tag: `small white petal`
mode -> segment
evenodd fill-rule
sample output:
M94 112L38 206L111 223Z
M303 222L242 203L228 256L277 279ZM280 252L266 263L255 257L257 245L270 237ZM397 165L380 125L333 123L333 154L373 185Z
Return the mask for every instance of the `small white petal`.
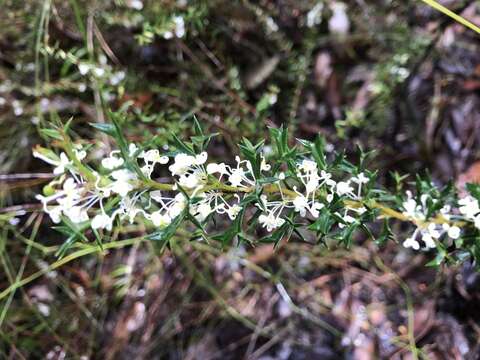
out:
M457 226L451 226L448 230L448 236L453 239L457 239L459 238L461 233L461 229Z
M106 214L104 213L96 215L92 220L91 225L92 229L106 229L110 231L112 228L112 219Z
M90 71L90 67L89 65L84 63L80 63L78 66L79 71L81 75L85 75Z

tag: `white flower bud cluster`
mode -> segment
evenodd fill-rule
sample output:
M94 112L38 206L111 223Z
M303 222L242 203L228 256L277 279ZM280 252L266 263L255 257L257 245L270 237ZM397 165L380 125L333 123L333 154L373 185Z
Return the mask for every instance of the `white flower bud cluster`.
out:
M172 159L156 150L139 150L135 144L130 144L126 155L116 149L101 161L102 175L93 171L87 177L79 164L87 155L83 147L75 145L68 154L75 155L73 160L63 151L59 156L47 151L35 151L34 156L53 166L53 173L58 177L49 185L55 192L36 196L42 202L44 211L49 215L54 223L59 223L63 217L76 224L90 222L91 228L111 230L115 219L133 221L140 215L158 228L164 228L187 209L196 220L203 222L214 214L225 215L233 222L244 209L243 199L255 190L263 188L263 192L255 206L263 211L258 218L259 224L269 232L284 226L287 212L314 220L320 217L322 210L337 199L345 199L343 211L335 213L340 229L357 222L367 210L362 204L364 187L371 180L363 173L338 181L334 180L332 173L318 168L317 162L305 158L297 163L295 174L289 173L289 178L282 172L265 175L272 169L262 154L259 169L261 178L274 179L265 184L257 178L251 162L236 156L234 166L223 163L207 163L208 156L206 152L195 154L177 153ZM461 235L461 229L451 221L453 216L473 223L480 230L480 204L471 195L458 201L459 208L453 212L450 206L446 205L438 211L434 220L427 218L428 206L438 201L424 194L417 199L408 191L407 196L402 205L403 215L416 226L414 233L403 242L404 247L419 250L422 246L426 249L435 248L443 236L457 240ZM156 183L151 179L157 164L167 166L171 176L175 180L173 185ZM137 172L130 171L132 162L137 166ZM152 186L166 190L151 190ZM287 187L290 180L294 183Z
M260 215L259 221L269 232L283 225L285 221L281 216L283 210L291 208L302 217L308 216L314 219L318 218L321 210L327 205L318 201L319 194L319 190L323 188L327 193L325 199L326 203L331 203L335 195L357 200L361 199L362 185L368 183L369 179L362 173L355 176L348 180L336 182L332 178L332 174L323 170L319 172L317 164L314 160L304 159L298 165L298 170L296 176L303 185L304 192L299 191L297 185L292 188L297 195L292 198L285 198L279 182L278 183L279 192L282 198L281 201L268 201L264 194L261 198L261 204L256 205L267 213ZM341 229L346 224L356 222L355 218L348 214L351 210L360 215L366 211L365 207L355 208L346 206L344 214L336 214L345 222L338 224ZM351 183L357 184L357 192L355 193ZM283 180L284 176L282 173L278 180Z
M175 183L170 190L165 191L142 189L141 182L137 174L128 169L120 151L116 149L100 162L106 174L93 173L96 180L94 184L87 182L64 152L55 160L36 151L35 156L54 166L54 174L61 176L50 185L59 187L52 196L38 196L46 212L56 224L64 216L74 223L82 223L90 220L92 229L105 229L110 230L116 217L122 220L126 217L131 223L140 214L158 228L167 226L188 207L191 215L201 222L205 220L212 214L226 214L232 222L242 210L240 193L246 195L259 184L250 161L235 157L236 165L232 166L222 163L207 163L208 154L204 152L197 155L181 153L176 154L168 169ZM272 184L279 188L275 199L269 200L267 194L261 195L260 202L255 205L264 212L259 216L259 223L270 232L282 226L285 222L283 211L290 208L302 217L318 218L321 210L337 196L357 200L361 199L362 186L370 181L362 172L350 179L337 182L332 179L332 174L318 168L316 161L305 159L298 164L296 176L300 183L301 190L295 185L286 197L281 182L285 180L285 173L275 174L278 180ZM129 158L136 161L143 176L150 180L157 164L166 165L171 160L156 149L141 151L134 144L130 144L128 151ZM347 206L343 215L335 214L344 220L338 225L342 227L357 220L348 212L361 215L366 209ZM105 201L112 196L119 196L121 200L116 208L105 210ZM260 173L270 171L271 167L261 155ZM79 161L86 157L86 152L80 148L76 148L75 153ZM320 189L325 195L325 204L319 201ZM98 210L92 219L88 213L93 211L93 206Z
M460 205L459 212L463 215L466 220L473 222L475 227L480 230L480 208L478 200L470 196L468 196L459 200L458 203Z
M212 213L225 214L233 221L242 209L239 204L241 200L238 194L232 195L235 203L231 204L220 190L211 190L205 189L209 175L219 174L219 181L224 177L229 186L243 188L255 185L255 179L250 162L237 158L237 167L231 167L222 163L205 165L208 156L206 152L194 156L182 153L177 154L168 168L176 182L171 191L162 192L158 190L149 192L139 187L138 175L126 168L120 150L114 150L100 162L103 168L108 173L102 176L93 171L96 180L94 184L88 183L75 167L73 162L63 151L56 160L39 152L34 152L34 156L54 166L54 174L60 177L49 185L56 187L55 194L48 196L37 195L37 198L42 202L44 211L50 216L53 222L59 223L63 215L76 224L91 220L92 229L111 229L114 219L118 216L121 220L127 218L131 223L139 213L149 220L157 227L167 227L188 205L190 213L202 222ZM169 157L162 155L155 149L140 152L134 144L129 144L129 157L143 163L139 170L150 180L156 164L165 165L170 161ZM104 207L104 203L110 196L120 196L121 200L118 206L108 214ZM184 193L179 191L179 187L190 193L195 200L190 205ZM78 160L83 160L86 156L86 152L80 149L75 151ZM100 212L90 219L89 212L98 204ZM262 171L270 169L263 160ZM172 195L172 190L177 193Z
M436 247L436 241L439 241L442 236L446 234L450 239L457 239L461 236L461 231L459 227L455 225L451 225L445 222L440 224L427 220L426 215L428 211L428 207L427 203L429 196L425 194L420 195L420 202L417 202L410 191L406 191L407 198L402 205L404 210L403 215L409 218L417 227L411 236L406 239L403 243L404 247L416 250L420 250L420 242L416 239L420 238L424 244L426 249L431 249ZM446 205L440 209L439 213L443 218L445 220L450 220L451 216L451 207ZM437 200L433 199L431 200L435 202Z
M124 168L117 168L123 164L123 159L114 156L115 152L102 162L106 168L113 170L104 179L108 184L104 186L99 185L102 179L98 173L92 172L96 179L95 184L87 183L72 164L65 153L61 153L60 158L57 162L39 154L36 156L55 166L54 174L62 176L49 185L60 186L53 195L45 196L37 195L37 199L42 202L44 211L49 215L54 223L59 223L63 215L73 223L77 224L90 220L88 211L98 203L102 211L92 219L91 225L93 229L102 228L111 230L113 221L117 215L125 214L131 216L133 210L132 206L126 206L131 199L127 195L134 189L137 178L136 174ZM122 200L119 207L109 217L104 208L104 201L114 195L122 196ZM79 151L76 158L80 159L84 157L78 157ZM82 150L81 155L86 155Z

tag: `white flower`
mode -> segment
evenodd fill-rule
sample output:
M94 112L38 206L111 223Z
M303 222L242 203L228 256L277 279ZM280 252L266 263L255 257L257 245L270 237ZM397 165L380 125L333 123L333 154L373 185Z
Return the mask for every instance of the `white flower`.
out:
M440 238L442 234L437 229L438 225L434 223L430 223L427 228L427 230L429 234L431 237L436 239Z
M110 170L117 168L123 165L124 163L124 159L120 157L114 156L114 154L119 153L119 151L115 151L109 154L111 155L101 161L102 166L107 169Z
M82 207L78 206L71 206L73 207L65 208L62 212L74 223L79 223L84 221L88 221L89 219L87 212Z
M190 179L190 184L192 184L194 180L198 180L200 183L205 177L205 171L202 165L206 162L208 155L206 152L202 152L201 154L194 156L182 153L176 155L174 159L174 164L170 165L169 169L172 175L182 176L188 174L189 175L195 174L194 178ZM187 180L185 177L182 181L185 183Z
M324 205L324 204L317 202L313 202L313 203L309 209L313 217L317 218L319 215L319 210L323 209Z
M241 168L236 168L238 169L233 169L233 170L228 178L228 180L233 187L241 187L242 185L243 178L245 177L245 173L243 169Z
M181 193L179 193L175 196L173 205L170 207L168 211L169 215L172 219L178 216L185 209L186 205L186 200L185 196Z
M54 169L53 173L56 175L59 175L64 173L67 166L71 165L72 162L68 159L67 155L63 152L60 155L60 160L58 164Z
M317 170L317 163L314 161L306 159L304 159L299 166L299 169L307 173L310 172L316 172Z
M449 205L445 205L440 209L440 213L441 213L444 219L449 220L450 220L451 216L450 214L449 214L451 210L451 206Z
M173 19L173 21L175 25L175 33L176 37L181 38L185 35L185 26L184 19L180 16L175 16Z
M179 181L179 185L186 188L190 189L194 189L202 185L205 181L205 175L203 172L197 171L192 173L191 173L180 176Z
M113 74L112 75L109 80L111 85L114 86L118 85L125 77L125 72L121 71L120 71Z
M343 228L348 224L354 223L356 220L356 219L347 213L349 212L347 211L352 210L347 208L345 211L344 215L342 217L342 221L343 219L344 223L340 223L338 224L339 228ZM337 213L338 216L342 216L341 215Z
M143 153L138 157L142 157L147 163L154 163L167 164L169 160L170 159L166 156L161 156L158 150L157 149L153 149Z
M472 219L480 212L480 208L479 203L477 200L470 196L468 196L459 200L458 203L460 205L459 210L461 214L470 219Z
M420 245L418 241L417 242L413 236L408 238L403 242L403 246L406 248L411 248L415 250L419 250L420 249Z
M336 183L332 178L332 174L325 171L326 170L321 170L320 175L320 179L328 186L332 187L336 185Z
M89 72L91 68L90 65L89 65L85 63L80 63L78 66L79 71L81 75L85 75Z
M411 198L408 199L402 203L404 210L403 214L410 217L415 218L417 214L417 204L415 200Z
M263 214L259 216L259 223L263 225L262 226L266 228L268 232L270 232L275 229L281 226L285 223L285 220L279 217L276 217L273 212L271 212L266 215Z
M112 227L112 220L107 214L102 212L101 214L97 214L92 220L91 223L91 227L94 229L105 229L109 231L111 231Z
M208 156L207 152L203 152L200 154L195 156L195 165L204 165L207 160Z
M369 182L369 181L368 177L365 176L363 172L361 173L359 173L355 178L354 176L351 180L356 183L359 184L365 184Z
M136 206L137 201L140 195L138 193L131 196L123 196L119 207L111 216L112 220L115 218L116 214L121 214L122 218L127 217L132 224L137 214L142 213L147 219L150 216L142 209Z
M116 180L110 185L111 191L118 194L123 197L127 195L130 191L134 189L134 186L129 182L136 179L136 175L128 170L126 169L114 170L110 175Z
M77 159L81 161L82 160L86 158L87 154L85 150L84 151L82 145L78 144L75 144L73 150L75 155Z
M336 193L340 196L341 196L353 193L353 189L348 181L341 181L336 184Z
M302 194L300 194L293 200L293 204L295 208L295 211L300 213L301 216L304 217L306 216L306 211L308 207L308 201L306 197Z
M321 16L324 5L322 2L320 2L317 4L307 13L306 22L307 27L311 28L321 23L322 16Z
M230 207L226 210L228 217L229 215L230 220L235 220L235 219L242 209L239 205L236 204Z
M62 205L63 211L70 208L76 204L81 197L80 193L81 189L78 187L73 178L67 178L63 185L63 191L59 192L58 195L62 195L61 197L57 198L57 202Z
M317 173L315 172L316 173L312 173L307 182L305 185L305 187L307 194L314 193L315 193L317 189L319 186L319 182L320 178L319 178Z
M348 214L344 216L343 219L346 223L352 223L356 221L356 219L350 215L348 215Z
M206 169L208 174L211 174L220 173L221 176L227 174L228 172L226 165L223 163L218 164L216 163L211 163L207 165Z
M171 223L172 219L168 214L164 214L160 211L157 211L152 213L150 218L154 226L162 228L167 226Z
M361 215L362 214L366 212L367 210L368 209L364 207L361 207L356 209L351 209L353 210L357 212L357 213Z
M453 239L457 239L459 238L461 233L461 229L457 226L451 226L448 230L447 234L448 234L449 237Z
M420 197L421 204L418 204L415 199L414 200L411 191L407 191L407 199L402 204L405 211L403 211L403 215L407 216L413 220L418 220L422 221L425 220L426 216L427 207L426 203L428 196L424 194Z
M200 221L202 221L206 219L213 211L209 203L205 202L201 202L196 208L196 210L198 214L197 216Z
M53 222L57 224L60 223L61 219L61 214L62 210L61 206L56 206L51 209L50 210L48 213Z
M425 244L426 248L435 248L436 246L434 239L434 237L430 236L432 235L428 233L424 233L422 236L422 240Z
M105 69L104 69L100 67L96 67L93 69L93 73L98 77L102 77L105 73Z
M151 199L152 199L159 203L162 203L163 199L162 194L160 190L157 190L150 192L150 195Z
M174 163L168 167L173 176L177 175L182 175L188 171L191 166L195 163L195 157L182 153L178 154L174 157Z
M130 143L129 146L129 156L132 157L133 157L136 152L138 151L138 148L134 143Z
M335 33L340 35L344 35L348 33L350 26L350 22L346 13L346 5L341 2L333 2L330 7L333 13L329 21L328 25L330 33Z
M169 162L169 158L166 156L161 156L159 150L155 149L146 151L142 151L138 158L143 158L145 165L141 169L144 174L148 177L150 177L153 171L155 166L157 163L162 164L166 164ZM130 144L130 148L129 150L130 154L135 153L137 149L135 145L132 147L133 144Z

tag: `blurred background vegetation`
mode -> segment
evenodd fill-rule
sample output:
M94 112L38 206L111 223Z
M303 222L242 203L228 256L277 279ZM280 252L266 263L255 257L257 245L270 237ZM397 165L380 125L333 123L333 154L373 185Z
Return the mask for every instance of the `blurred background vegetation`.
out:
M418 1L310 0L68 0L3 0L0 21L0 291L57 261L55 254L64 239L43 216L34 197L48 180L50 169L30 155L33 145L50 141L41 130L73 117L72 129L78 141L91 145L98 160L105 156L112 144L87 124L91 122L108 122L107 108L124 115L123 132L133 142L153 141L159 148L168 145L172 133L184 138L192 135L192 115L196 115L207 133L219 133L208 149L213 158L232 159L243 136L254 142L266 138L269 126L288 126L293 138L311 139L321 132L330 146L355 158L357 146L376 152L369 168L379 171L382 185L395 187L388 173L429 173L438 184L454 180L459 188L467 181L479 181L478 144L480 140L480 50L479 36ZM176 246L163 252L155 244L143 242L75 260L3 296L0 301L0 358L11 359L368 359L477 359L480 355L479 276L470 265L438 271L424 267L431 257L427 252L413 256L394 242L383 247L360 237L352 249L325 248L309 244L283 243L276 251L269 243L223 250L214 244L190 243L186 228L176 234ZM441 3L474 22L480 24L480 10L476 1L446 0ZM132 225L110 235L115 240L144 234L141 225Z

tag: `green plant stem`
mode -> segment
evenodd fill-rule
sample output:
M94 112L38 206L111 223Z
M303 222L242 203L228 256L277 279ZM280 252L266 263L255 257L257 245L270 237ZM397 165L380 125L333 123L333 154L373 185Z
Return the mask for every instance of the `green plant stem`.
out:
M344 202L347 207L354 208L365 206L372 209L376 209L380 211L380 217L396 219L405 222L411 222L420 227L424 227L430 223L441 224L447 223L453 225L460 226L460 227L465 225L464 221L450 222L441 215L427 221L422 222L417 219L414 219L384 204L382 204L374 200L371 200L365 203L360 200L345 200ZM202 190L206 192L215 190L227 193L250 193L255 191L255 187L236 187L230 186L217 182L217 183L205 185ZM175 184L160 183L149 179L144 185L158 190L171 191L175 189ZM270 184L263 187L263 192L270 194L281 194L277 185ZM291 190L282 188L282 194L287 196L290 199L294 199L298 194Z

